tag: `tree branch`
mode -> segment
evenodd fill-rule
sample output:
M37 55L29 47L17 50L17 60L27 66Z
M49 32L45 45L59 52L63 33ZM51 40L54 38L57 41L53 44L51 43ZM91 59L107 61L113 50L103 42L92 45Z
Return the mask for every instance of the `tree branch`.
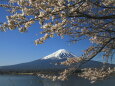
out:
M89 0L88 2L92 3L93 4L98 7L111 9L115 9L115 7L109 6L103 6L99 4L93 2Z
M71 15L68 17L83 17L91 19L100 19L98 20L103 19L115 19L115 15L102 16L94 16L87 14L79 12L81 14L79 15Z
M89 61L93 58L105 48L111 41L115 39L115 38L112 38L109 40L103 45L102 46L97 52L93 52L93 53L89 58L88 54L86 58L85 56L85 60L80 63L78 67L79 68L80 67L85 63ZM88 57L88 58L87 59L87 57Z

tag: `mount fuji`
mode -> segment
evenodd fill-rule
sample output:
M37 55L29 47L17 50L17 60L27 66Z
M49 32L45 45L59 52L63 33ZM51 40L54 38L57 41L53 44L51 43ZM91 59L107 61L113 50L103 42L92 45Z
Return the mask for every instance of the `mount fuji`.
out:
M45 58L41 58L44 60L51 59L53 60L58 59L56 60L61 59L65 59L75 57L77 56L73 54L64 49L61 49L49 55L44 57Z
M61 49L49 55L37 60L25 63L18 64L14 65L6 66L2 66L1 65L0 70L9 71L37 71L41 70L54 69L59 69L68 68L66 66L58 64L59 65L54 65L57 63L59 63L63 61L67 60L67 58L69 58L76 57L76 56L64 49Z
M0 70L5 71L34 71L47 70L51 70L49 69L53 70L51 69L55 70L58 70L68 68L68 66L60 65L61 64L54 65L57 63L63 62L64 61L68 59L66 58L70 58L77 57L77 56L64 49L61 49L49 55L37 60L25 63L18 64L14 65L6 66L2 66L1 65ZM89 67L99 67L103 65L103 63L95 61L92 61L92 60L88 62L84 65L82 66L86 68Z

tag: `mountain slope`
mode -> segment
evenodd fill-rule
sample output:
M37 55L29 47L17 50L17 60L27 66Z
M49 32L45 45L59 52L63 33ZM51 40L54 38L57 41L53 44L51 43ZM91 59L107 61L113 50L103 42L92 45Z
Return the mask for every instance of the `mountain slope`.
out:
M30 62L18 64L9 66L4 66L0 67L0 70L9 71L34 71L45 70L54 69L52 70L56 69L54 70L59 69L64 69L69 67L67 66L62 65L58 64L56 65L54 64L62 62L66 60L68 59L66 58L69 58L76 57L76 56L69 52L64 49L61 49L49 55L37 60ZM92 60L88 62L82 66L82 68L93 67L93 68L96 67L100 67L104 64L102 62L92 61ZM111 65L114 66L115 68L115 65Z
M66 66L58 64L59 65L54 65L57 63L59 63L63 61L67 60L67 58L77 57L71 53L70 53L64 49L61 49L49 55L37 60L30 62L18 64L9 66L4 66L0 67L0 69L5 70L13 70L17 71L15 70L22 71L30 71L28 70L35 71L40 70L55 69L59 69L68 68Z

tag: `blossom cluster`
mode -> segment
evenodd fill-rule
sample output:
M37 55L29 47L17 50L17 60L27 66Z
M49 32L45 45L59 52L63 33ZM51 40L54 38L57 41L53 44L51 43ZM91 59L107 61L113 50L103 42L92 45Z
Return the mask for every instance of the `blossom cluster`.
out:
M5 22L2 24L0 24L0 29L1 31L5 31L9 29L12 30L17 29L21 32L26 32L30 26L36 22L40 22L39 23L41 26L42 31L39 33L44 34L44 36L35 40L35 44L43 44L48 38L53 37L56 35L63 37L66 35L70 36L71 37L73 41L79 41L84 39L88 39L93 45L88 48L83 56L84 57L90 59L94 57L99 53L102 52L104 57L108 57L113 55L114 54L115 46L115 32L114 28L115 19L114 14L115 16L114 1L115 0L101 0L97 1L93 0L10 0L9 3L10 4L0 4L0 7L8 8L9 12L11 12L11 15L7 16L7 22ZM68 59L65 63L61 63L67 65L75 63L80 62L85 59L81 58L77 58L75 59Z
M65 61L60 63L64 65L69 65L77 63L79 63L85 59L81 57L77 57L79 58L76 57L74 58L69 58Z
M64 80L68 80L69 78L70 77L74 75L75 77L79 77L90 80L91 83L95 83L97 81L106 79L110 76L115 76L115 67L112 68L108 67L106 68L87 68L79 69L73 68L65 69L64 71L60 72L57 74L56 75L51 73L44 73L46 74L42 73L37 73L38 76L43 78L50 79L53 81L59 80L64 81Z
M105 79L110 76L110 75L115 74L115 67L113 68L109 68L111 67L105 69L103 68L86 68L82 69L83 72L78 74L79 77L82 77L86 79L89 79L91 82L92 83L96 82L97 80L101 80Z
M92 1L73 0L10 0L10 4L11 2L13 6L9 5L1 5L4 7L8 8L8 7L14 12L13 15L9 16L7 26L6 28L6 24L1 26L2 29L8 28L11 30L12 30L18 27L22 28L22 27L27 29L32 25L30 24L36 22L34 21L39 21L42 26L43 31L44 33L48 33L49 35L53 33L60 35L58 36L66 35L70 35L74 36L78 38L81 38L82 36L86 36L90 37L90 41L94 43L100 44L104 44L103 43L102 39L105 38L104 42L107 42L105 41L109 39L104 37L108 37L109 32L106 32L106 29L104 29L106 26L107 30L109 27L113 32L113 25L104 20L98 20L91 18L88 21L87 16L88 15L93 16L97 15L98 16L106 14L106 15L111 14L113 13L113 9L106 9L106 6L110 6L109 5L113 6L113 0L108 1L108 0L101 1L99 5L100 7L100 8L95 4L93 4L98 2ZM96 9L100 9L101 8L101 4L102 5L104 6L102 10L98 10L98 12L93 11L94 7ZM96 27L100 24L102 24L102 27ZM88 14L85 16L84 12ZM99 32L102 31L102 34L97 32ZM106 23L109 24L111 25L106 25ZM45 42L40 42L40 43L44 43ZM35 42L37 43L39 44L39 42ZM111 33L114 34L114 32ZM114 37L114 35L111 36ZM32 22L31 20L32 18ZM3 31L5 31L4 29ZM103 32L104 30L104 34ZM39 41L41 41L40 39ZM16 4L18 5L15 5ZM84 18L85 17L87 18ZM26 26L23 26L24 25Z

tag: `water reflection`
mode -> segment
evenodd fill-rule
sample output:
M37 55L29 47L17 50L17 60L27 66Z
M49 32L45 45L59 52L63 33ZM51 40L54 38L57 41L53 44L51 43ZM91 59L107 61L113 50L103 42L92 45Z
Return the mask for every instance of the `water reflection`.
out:
M76 77L78 78L72 77L68 80L64 81L53 81L46 79L44 79L42 80L43 86L115 86L115 77L113 77L109 79L103 81L99 81L93 84L90 83L90 81L82 78Z
M96 83L92 84L87 80L80 78L76 77L78 78L72 77L69 78L71 79L64 81L52 81L48 79L44 79L36 76L30 76L16 75L0 75L0 86L115 86L115 77L110 77L112 78L103 81L99 81Z

